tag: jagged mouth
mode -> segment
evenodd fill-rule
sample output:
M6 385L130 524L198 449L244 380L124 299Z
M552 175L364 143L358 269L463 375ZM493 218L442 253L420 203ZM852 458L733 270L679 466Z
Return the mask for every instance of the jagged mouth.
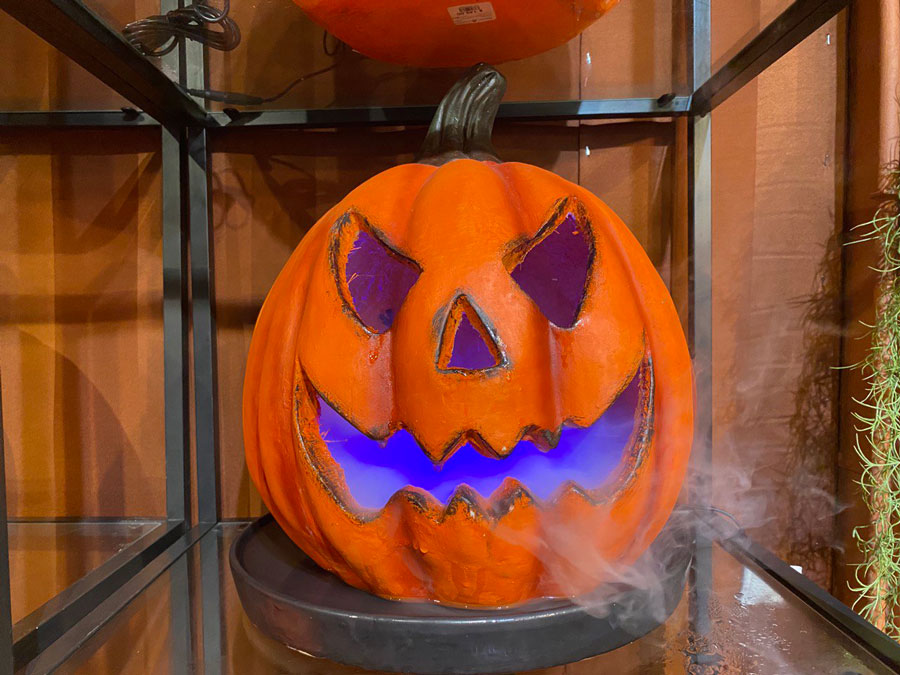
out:
M565 489L575 488L596 501L607 498L627 486L650 444L653 427L653 380L652 365L648 354L615 400L593 424L583 427L568 423L552 434L527 432L508 455L501 459L474 445L468 438L440 465L434 465L408 430L400 429L383 441L370 439L319 396L319 429L333 463L341 468L346 491L338 489L336 495L349 493L358 507L368 511L382 509L396 493L412 489L426 492L446 506L462 486L467 486L483 497L492 500L512 478L538 501L552 500ZM335 474L321 466L322 457L315 457L313 463L321 478ZM542 438L553 438L551 448Z

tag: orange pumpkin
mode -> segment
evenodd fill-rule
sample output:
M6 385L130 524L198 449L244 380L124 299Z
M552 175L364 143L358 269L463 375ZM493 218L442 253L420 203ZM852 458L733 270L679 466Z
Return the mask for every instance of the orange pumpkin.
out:
M693 440L691 362L675 307L653 266L623 222L592 193L534 165L498 162L490 145L491 126L506 84L497 71L480 65L459 82L440 106L420 161L382 172L350 193L310 230L279 275L261 311L250 346L243 401L245 445L249 471L267 506L287 534L317 563L355 586L389 598L430 600L465 606L505 606L538 597L575 595L590 590L636 560L661 531L677 500Z
M481 62L496 63L528 57L559 46L579 34L615 5L619 0L495 0L487 2L435 2L426 0L294 0L311 18L354 49L372 58L398 64L428 67L466 67Z

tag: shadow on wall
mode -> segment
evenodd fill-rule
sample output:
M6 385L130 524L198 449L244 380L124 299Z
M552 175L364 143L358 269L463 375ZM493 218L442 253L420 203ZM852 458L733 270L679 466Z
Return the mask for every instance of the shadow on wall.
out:
M0 349L4 374L4 403L8 493L10 517L86 517L159 516L165 511L162 428L162 281L158 178L160 165L158 129L86 130L73 135L71 130L23 130L0 134L0 169L6 176L2 198L11 217L0 243Z
M126 493L130 486L147 485L150 478L143 473L140 460L133 445L110 403L73 361L45 345L25 331L18 330L22 356L22 375L19 382L4 381L6 463L9 517L50 518L64 516L111 517L124 515L128 507ZM21 416L18 434L10 428L9 418L18 412ZM16 410L10 388L17 386L22 408Z
M822 258L815 277L816 288L809 296L797 301L804 308L801 321L802 343L799 352L804 355L794 395L794 409L789 419L790 443L775 488L786 497L786 517L775 549L781 558L803 568L804 574L826 589L832 586L832 548L837 545L835 528L836 502L835 468L837 460L835 433L839 423L839 380L842 284L841 272L842 239L836 231L825 243Z

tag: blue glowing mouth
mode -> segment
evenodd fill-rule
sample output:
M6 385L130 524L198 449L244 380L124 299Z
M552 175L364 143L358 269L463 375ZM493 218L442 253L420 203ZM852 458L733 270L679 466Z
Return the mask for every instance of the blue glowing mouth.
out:
M549 500L561 485L573 482L583 489L596 490L616 478L628 452L638 443L648 419L647 406L643 403L646 393L640 368L629 384L598 420L588 427L562 426L557 446L548 451L542 450L530 440L522 439L505 459L486 457L466 442L440 468L433 464L410 433L401 428L385 441L376 441L364 435L320 397L319 428L334 461L343 469L346 486L358 504L365 509L381 509L396 492L409 487L424 489L445 505L461 484L466 484L487 498L509 477L519 480L537 499Z

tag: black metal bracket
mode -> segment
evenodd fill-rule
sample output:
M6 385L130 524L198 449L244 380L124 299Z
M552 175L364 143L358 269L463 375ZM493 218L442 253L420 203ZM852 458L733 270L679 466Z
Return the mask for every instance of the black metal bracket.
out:
M229 129L248 127L289 128L313 128L349 126L409 126L428 125L434 116L437 106L409 106L291 110L243 111L234 109L212 114L220 132ZM657 99L651 98L551 101L509 102L501 104L497 118L512 121L588 120L618 118L664 118L689 114L690 97L667 94Z

